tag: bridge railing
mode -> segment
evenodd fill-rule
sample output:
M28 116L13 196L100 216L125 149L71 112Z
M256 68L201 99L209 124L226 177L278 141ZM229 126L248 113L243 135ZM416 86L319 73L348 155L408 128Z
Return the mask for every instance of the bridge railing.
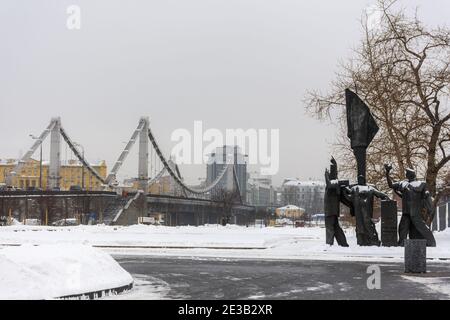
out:
M4 197L27 196L53 196L60 195L58 196L80 195L94 196L97 195L117 195L117 192L105 191L64 191L42 190L30 191L20 190L13 191L0 191L0 197Z

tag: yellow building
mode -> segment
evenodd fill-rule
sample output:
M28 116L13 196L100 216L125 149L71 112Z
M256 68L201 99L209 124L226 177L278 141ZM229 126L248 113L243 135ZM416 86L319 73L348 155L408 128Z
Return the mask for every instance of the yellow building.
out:
M161 177L157 180L152 183L148 188L148 193L158 195L162 195L166 194L173 195L180 195L183 193L180 189L169 175ZM126 191L131 192L136 192L139 188L139 181L136 179L131 179L127 181L127 186Z
M163 176L157 181L151 185L150 184L148 192L151 194L156 194L156 195L173 193L173 188L171 178L170 176Z
M13 177L12 184L15 188L25 189L29 187L39 187L40 175L40 162L31 158L23 168L19 174ZM83 167L75 160L69 160L68 162L61 165L60 174L60 186L61 190L69 190L71 186L82 186ZM14 169L17 164L17 160L13 159L8 159L6 160L0 160L0 184L6 183L7 176ZM101 190L101 182L84 167L84 183L85 189L92 191ZM42 169L42 189L47 189L48 182L49 162L43 162ZM99 174L102 178L106 178L107 172L106 161L102 161L98 164L92 166Z
M286 206L281 208L277 208L276 211L276 217L279 218L286 218L290 219L295 220L299 219L303 217L305 213L305 209L292 205L288 205Z

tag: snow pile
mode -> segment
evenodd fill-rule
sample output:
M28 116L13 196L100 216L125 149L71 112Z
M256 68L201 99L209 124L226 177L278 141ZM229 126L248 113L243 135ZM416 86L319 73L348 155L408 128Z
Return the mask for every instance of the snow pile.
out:
M117 288L128 285L133 282L132 277L108 254L98 249L83 245L64 245L57 244L37 246L25 245L0 249L0 300L9 299L33 300L38 299L49 299Z
M23 224L16 219L14 218L13 217L11 225L21 225Z

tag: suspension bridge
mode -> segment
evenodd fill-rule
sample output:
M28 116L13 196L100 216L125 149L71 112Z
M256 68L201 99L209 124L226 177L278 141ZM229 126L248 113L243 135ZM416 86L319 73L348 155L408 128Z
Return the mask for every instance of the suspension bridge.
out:
M12 185L12 180L20 174L33 155L49 136L50 148L47 190L32 190L0 191L0 216L4 217L14 215L21 220L33 217L47 224L51 221L75 216L82 217L81 222L86 221L86 215L90 212L98 213L97 221L108 224L132 224L138 222L140 217L146 217L156 213L163 214L166 225L172 225L217 223L224 214L231 214L244 224L254 213L254 207L245 205L236 172L236 164L231 161L224 164L214 180L208 185L191 186L185 183L178 166L164 155L150 128L149 117L142 117L108 175L104 178L86 159L86 155L79 150L80 145L74 142L63 127L60 118L53 118L48 126L36 139L31 147L17 163L13 170L9 171L6 177L6 185ZM64 141L84 168L96 179L101 182L102 191L61 191L60 185L61 157L61 146ZM137 191L126 194L118 194L118 185L117 176L136 142L138 145L138 154ZM176 186L172 191L159 194L152 194L148 192L150 186L158 182L165 176L169 177L171 184ZM160 168L149 174L149 164L154 168ZM29 201L35 201L34 205L29 205ZM60 207L54 204L59 201Z

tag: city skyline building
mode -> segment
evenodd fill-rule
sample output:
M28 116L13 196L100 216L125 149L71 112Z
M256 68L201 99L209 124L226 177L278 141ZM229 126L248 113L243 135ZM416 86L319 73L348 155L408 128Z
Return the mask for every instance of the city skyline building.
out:
M323 181L315 181L311 180L307 181L303 181L296 179L289 178L284 180L281 188L282 190L282 199L283 205L294 205L304 209L307 215L321 214L324 210L325 182Z
M233 163L235 166L236 174L240 189L241 197L244 202L247 198L247 182L248 178L247 171L247 164L246 155L243 154L238 146L226 146L216 148L215 152L210 155L207 165L206 172L207 170L206 181L206 185L212 184L216 178L220 175L224 168L229 164ZM219 189L229 189L233 184L233 175L229 172L226 177L222 180L218 186Z

